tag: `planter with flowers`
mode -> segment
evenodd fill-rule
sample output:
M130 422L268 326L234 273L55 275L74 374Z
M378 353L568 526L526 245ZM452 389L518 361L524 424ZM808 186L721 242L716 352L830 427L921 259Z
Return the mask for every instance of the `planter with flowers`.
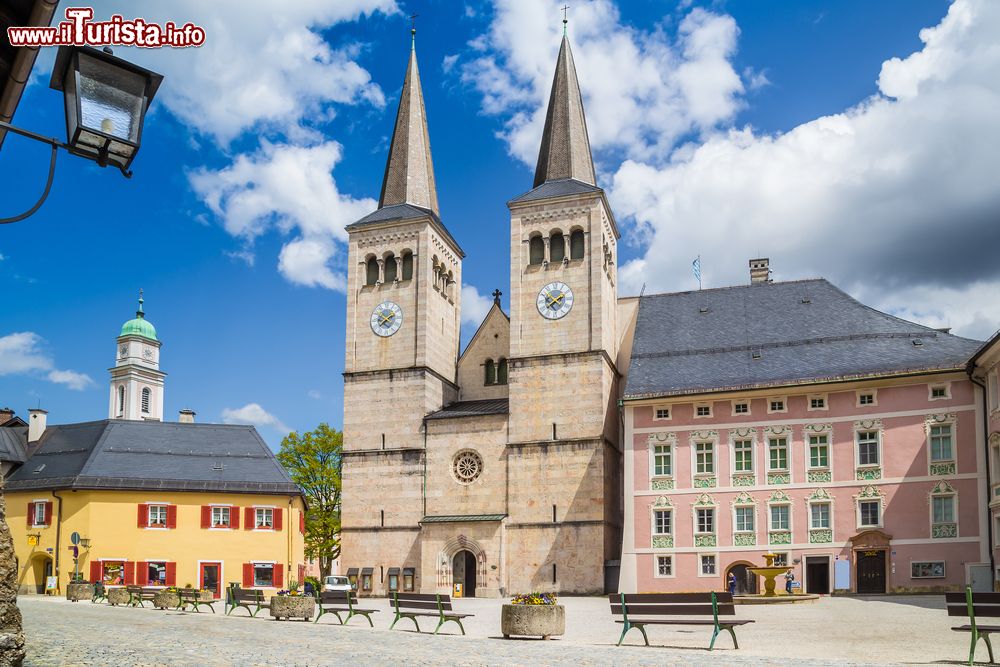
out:
M160 590L155 593L153 599L153 604L156 609L177 609L180 605L179 589L175 586L171 586ZM210 601L214 599L214 593L210 590L198 589L199 599L206 601ZM192 590L192 586L186 586L184 590Z
M557 599L555 593L530 593L530 594L514 596L509 604L504 604L502 608L501 625L502 634L506 638L513 636L539 636L546 640L553 636L563 635L565 631L565 608L557 603Z
M277 620L285 619L300 618L307 621L312 619L315 613L315 598L311 595L303 595L296 580L291 580L287 590L282 590L270 598L270 615Z

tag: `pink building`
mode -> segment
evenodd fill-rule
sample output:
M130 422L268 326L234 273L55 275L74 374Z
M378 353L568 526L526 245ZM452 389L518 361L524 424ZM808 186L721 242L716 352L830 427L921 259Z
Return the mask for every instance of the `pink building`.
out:
M977 352L970 363L973 380L981 387L985 389L986 401L985 411L987 415L985 430L987 447L989 454L989 477L991 481L988 494L990 517L989 530L992 549L995 581L1000 582L1000 514L1000 331Z
M735 572L740 591L754 590L758 582L745 568L763 563L763 553L771 552L790 567L805 592L828 593L837 588L856 593L939 591L970 583L988 591L993 584L988 498L1000 496L988 489L984 424L984 392L966 371L981 343L915 324L870 309L822 279L775 283L766 280L766 259L763 266L750 285L643 297L638 300L631 358L623 396L625 495L624 537L620 585L622 592L723 590L728 572ZM994 467L1000 466L1000 420L993 399ZM1000 342L983 359L1000 361ZM994 521L1000 535L1000 501Z

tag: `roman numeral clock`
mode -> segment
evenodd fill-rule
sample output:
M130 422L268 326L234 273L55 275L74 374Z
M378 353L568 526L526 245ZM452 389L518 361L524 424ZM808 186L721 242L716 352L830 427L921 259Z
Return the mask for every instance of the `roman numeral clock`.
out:
M537 308L540 314L547 319L554 320L560 319L569 313L573 305L574 296L569 286L561 282L553 282L546 285L540 290L536 302Z
M389 301L384 301L374 308L370 321L371 328L374 333L381 337L387 337L392 335L398 331L402 324L403 319L403 315L401 307L393 302Z

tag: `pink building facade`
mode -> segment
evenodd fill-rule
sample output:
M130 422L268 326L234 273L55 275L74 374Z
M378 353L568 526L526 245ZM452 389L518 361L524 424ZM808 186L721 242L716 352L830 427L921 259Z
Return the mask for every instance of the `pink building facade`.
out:
M970 365L973 380L985 391L986 400L985 405L986 419L985 428L987 447L989 454L989 477L991 481L988 497L989 501L991 547L993 551L994 579L1000 584L1000 541L1000 331L977 352ZM1000 585L996 585L997 590L1000 590Z
M983 390L967 373L968 361L980 344L889 317L858 303L824 281L799 281L641 298L628 377L623 399L625 508L620 588L624 592L725 590L728 573L736 574L739 592L755 592L759 581L745 569L762 564L769 551L790 568L805 593L881 593L949 590L971 583L988 591L994 586L988 505L993 506L995 534L1000 534L1000 493L988 487ZM993 466L1000 467L1000 416L994 409L995 451ZM746 315L766 312L773 330Z

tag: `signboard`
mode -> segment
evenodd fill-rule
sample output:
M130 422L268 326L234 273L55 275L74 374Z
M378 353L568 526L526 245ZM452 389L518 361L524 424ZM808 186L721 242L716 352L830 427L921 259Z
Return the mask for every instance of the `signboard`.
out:
M58 587L58 576L48 576L46 579L46 594L50 591L55 592Z
M37 535L27 535L27 542L28 546L33 547L38 545L38 539L39 539Z
M70 541L72 545L78 545L80 541L80 536L78 532L74 531L71 535L70 537Z

